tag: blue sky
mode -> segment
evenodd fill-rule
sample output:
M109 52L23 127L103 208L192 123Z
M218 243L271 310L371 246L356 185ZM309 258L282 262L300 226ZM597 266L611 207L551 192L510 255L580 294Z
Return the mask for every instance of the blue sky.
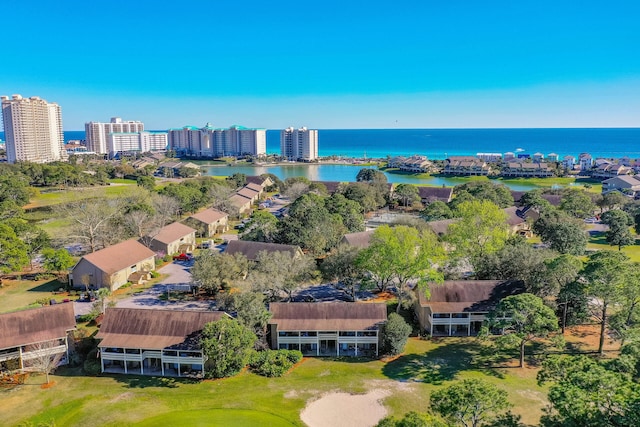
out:
M271 1L61 1L2 1L0 23L4 40L0 68L0 94L38 96L62 105L65 130L82 129L85 121L103 121L112 116L144 121L149 130L210 122L217 126L236 124L255 127L280 128L292 125L322 128L625 127L640 127L640 2L634 1L466 1Z

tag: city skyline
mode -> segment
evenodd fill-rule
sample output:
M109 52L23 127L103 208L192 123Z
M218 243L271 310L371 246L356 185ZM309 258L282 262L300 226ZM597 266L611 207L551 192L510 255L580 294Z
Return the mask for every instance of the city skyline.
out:
M125 16L119 2L66 2L62 5L38 1L3 5L5 34L21 34L17 42L5 44L3 65L0 69L0 94L36 96L61 105L65 130L81 130L88 121L106 121L113 116L134 117L153 130L209 123L222 127L238 124L253 127L277 129L304 125L314 129L374 128L628 127L640 126L640 57L635 53L640 37L636 22L640 6L628 0L603 7L596 1L538 2L532 5L502 1L486 4L395 3L355 2L325 2L320 9L309 4L289 2L246 2L241 5L189 2L183 12L167 2L127 4ZM194 25L195 16L203 19L213 25Z

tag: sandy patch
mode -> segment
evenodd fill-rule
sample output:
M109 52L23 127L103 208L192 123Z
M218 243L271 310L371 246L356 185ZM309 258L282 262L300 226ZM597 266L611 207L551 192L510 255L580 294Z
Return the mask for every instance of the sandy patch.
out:
M301 417L302 421L309 427L368 427L375 426L379 420L386 416L387 412L386 408L382 405L381 400L390 394L390 390L378 389L365 394L329 393L314 401L310 402L302 412Z

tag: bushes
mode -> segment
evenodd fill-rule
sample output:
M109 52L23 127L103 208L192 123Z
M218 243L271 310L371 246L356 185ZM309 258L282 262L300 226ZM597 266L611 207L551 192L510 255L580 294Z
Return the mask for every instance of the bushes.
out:
M259 375L267 377L279 377L284 375L291 367L302 359L302 353L297 350L265 350L267 351L256 352L251 355L249 365L252 371Z
M86 374L91 376L95 376L101 373L101 365L100 360L97 356L97 349L93 349L88 353L83 365L83 369Z

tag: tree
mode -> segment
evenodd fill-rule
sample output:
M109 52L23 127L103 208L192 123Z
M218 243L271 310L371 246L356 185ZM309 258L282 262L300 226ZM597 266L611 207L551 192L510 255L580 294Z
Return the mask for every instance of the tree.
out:
M405 226L381 226L376 229L371 238L369 247L363 250L360 254L357 261L361 267L371 272L374 276L385 280L393 279L398 287L398 302L397 311L399 312L405 300L410 303L412 296L409 289L409 281L415 282L420 291L426 291L428 281L442 281L442 275L437 271L437 267L444 259L444 249L433 232L425 230L421 232L414 228Z
M438 390L432 393L430 401L432 409L446 419L454 423L468 427L479 427L485 422L489 422L497 415L504 411L510 406L507 400L507 393L494 385L478 379L467 379L455 383L443 389Z
M94 252L99 249L100 244L111 231L111 221L121 214L120 200L106 199L99 200L93 199L79 201L70 203L60 207L60 214L71 220L73 226L68 236L70 239L82 241L88 245L90 252Z
M37 227L29 226L28 229L18 233L19 238L23 241L26 246L27 251L27 255L29 259L30 268L33 268L33 260L38 253L51 244L51 239L45 231Z
M434 221L453 218L453 213L449 207L445 202L441 201L435 201L430 203L420 212L420 216L426 221Z
M530 293L516 295L507 297L500 301L491 317L496 327L504 330L503 340L506 344L514 342L518 344L520 353L519 367L524 367L525 346L527 342L537 338L544 337L558 329L558 324L557 319L553 310L544 304L542 299Z
M539 384L551 383L548 396L552 411L542 417L542 425L550 427L572 426L587 427L613 426L622 427L632 427L640 424L640 387L623 374L607 369L607 365L585 356L551 356L544 361L538 376Z
M284 195L292 201L295 201L303 195L309 193L310 189L309 184L302 182L296 182L287 186L285 190L283 191Z
M136 178L136 184L140 187L147 189L149 191L153 191L155 188L155 179L153 176L145 175L141 175Z
M0 223L0 272L6 273L18 270L27 265L29 262L27 251L27 247L17 236L13 229L5 224Z
M245 226L241 234L241 239L245 240L261 242L274 242L277 236L278 226L278 219L267 210L258 210L254 212L249 221Z
M63 248L56 250L49 248L42 251L43 259L43 264L46 271L54 273L59 277L62 277L62 272L67 270L72 267L75 263L73 258L66 249Z
M257 254L256 265L251 274L250 280L254 285L256 291L268 291L275 297L282 293L286 294L289 302L291 302L294 292L304 286L310 280L314 277L315 267L315 261L310 257L296 254L286 251L268 252L264 250Z
M398 355L403 351L409 336L412 330L411 326L397 313L391 313L388 318L382 330L382 343L383 351L390 355Z
M220 290L229 290L246 277L249 270L249 266L247 258L243 255L239 253L234 254L220 253L216 253L209 251L204 251L196 260L191 270L192 279L195 284L210 294L216 295Z
M448 425L440 419L432 414L422 413L418 413L414 411L410 411L401 418L397 419L391 416L388 416L379 421L376 427L448 427Z
M322 254L336 246L347 230L343 223L341 215L331 214L325 206L325 198L315 194L305 194L290 205L288 216L279 222L278 242L299 246L317 255Z
M609 210L602 215L601 222L609 226L609 230L605 234L607 242L612 246L618 246L618 250L621 250L623 246L631 245L635 243L635 238L631 235L630 226L633 225L633 220L629 214L621 210Z
M460 256L468 257L473 263L484 256L497 251L503 247L508 237L507 214L493 203L485 200L468 201L457 205L455 215L461 219L449 225L446 240L454 245L456 253Z
M388 195L388 189L386 184L379 182L357 182L346 185L341 192L347 199L355 201L360 204L365 212L371 212L385 205L386 201L384 197Z
M605 335L608 318L608 312L611 305L619 303L622 298L622 294L625 282L628 278L630 267L629 259L624 253L611 251L599 251L590 256L581 273L582 278L586 284L586 294L591 297L591 304L597 308L600 326L600 335L598 351L602 356L603 351Z
M542 190L532 190L524 193L520 199L520 206L530 207L534 208L541 212L546 211L553 208L551 204L547 200L542 197Z
M598 205L603 213L604 209L608 210L617 208L621 208L629 199L618 191L612 191L603 195L602 199L600 199Z
M46 384L50 384L49 376L58 366L66 353L63 351L61 352L59 348L61 344L56 340L51 340L49 341L43 341L28 345L26 351L31 352L36 357L30 357L24 361L25 368L29 368L41 373L45 374L46 380Z
M368 182L387 183L387 179L386 175L382 172L376 169L368 168L362 168L358 173L356 177L356 182Z
M413 185L409 184L399 184L394 191L393 196L399 200L402 206L406 207L413 206L419 204L421 200L417 187Z
M213 322L207 323L202 330L201 343L204 354L206 358L205 369L207 377L220 378L236 375L246 364L249 356L254 344L256 337L250 329L238 322L226 316L220 320Z
M588 241L582 222L571 217L561 211L555 210L550 210L542 213L540 217L534 222L533 231L540 236L541 240L555 250L563 254L569 254L578 256L583 254Z
M584 219L593 215L596 207L590 195L584 190L571 189L564 192L561 200L560 209L573 217L580 219Z
M230 183L232 187L237 189L246 185L246 175L241 173L234 173L233 175L226 177L226 181Z
M365 231L365 221L362 206L356 202L348 199L341 194L336 193L325 199L325 206L329 213L340 215L343 224L350 233Z
M357 291L368 288L368 281L364 281L364 270L358 265L357 260L360 250L359 248L344 244L341 244L336 248L324 259L320 265L320 269L324 279L330 282L338 282L342 284L354 301L357 301Z
M267 347L267 343L263 341L266 336L265 329L272 314L266 307L264 294L257 292L237 292L233 294L233 307L237 314L237 320L246 327L252 330L264 347Z
M476 200L484 200L489 201L501 208L506 208L514 205L514 201L510 189L503 184L496 184L486 181L471 181L454 187L454 194L458 197L462 192L472 196Z

